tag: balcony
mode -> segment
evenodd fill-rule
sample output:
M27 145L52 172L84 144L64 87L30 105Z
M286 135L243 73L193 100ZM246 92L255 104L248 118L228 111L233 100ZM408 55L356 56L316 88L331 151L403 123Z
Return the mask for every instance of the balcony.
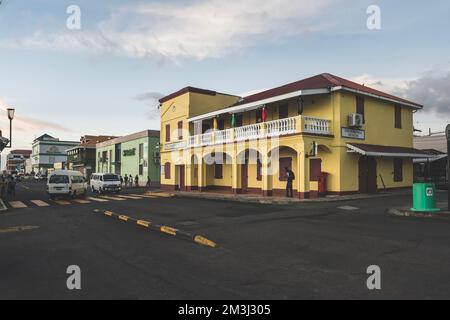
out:
M284 136L299 133L303 133L319 135L332 135L331 121L314 117L300 116L266 122L233 128L217 131L211 131L200 135L190 136L187 141L182 141L165 144L164 149L169 151L193 147L201 147L216 144L220 144L238 142L248 140L271 138Z

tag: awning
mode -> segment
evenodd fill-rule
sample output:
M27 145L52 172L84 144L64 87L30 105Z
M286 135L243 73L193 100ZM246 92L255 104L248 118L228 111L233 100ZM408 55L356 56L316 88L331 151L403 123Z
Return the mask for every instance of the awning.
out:
M430 157L428 158L421 158L415 159L414 158L413 163L430 163L443 159L447 158L447 155L445 154L441 155L430 155Z
M433 158L433 156L429 154L424 151L413 148L392 146L371 145L367 144L362 144L352 143L347 145L348 150L349 148L349 152L355 152L367 156L385 157L408 158Z

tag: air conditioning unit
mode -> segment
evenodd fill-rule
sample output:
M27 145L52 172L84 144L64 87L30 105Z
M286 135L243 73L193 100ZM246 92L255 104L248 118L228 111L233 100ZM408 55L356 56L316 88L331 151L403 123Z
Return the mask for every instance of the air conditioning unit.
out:
M364 122L363 115L357 113L353 113L348 116L348 126L351 127L359 127L363 126L363 120Z

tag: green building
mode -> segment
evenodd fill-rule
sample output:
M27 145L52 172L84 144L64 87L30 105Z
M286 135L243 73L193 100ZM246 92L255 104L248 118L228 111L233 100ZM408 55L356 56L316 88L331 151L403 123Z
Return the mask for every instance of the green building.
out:
M114 173L122 176L129 175L134 176L139 175L139 184L144 187L147 182L147 178L150 177L152 186L159 186L160 182L160 160L159 147L160 131L146 130L141 132L136 133L126 136L120 137L96 144L96 169L97 173Z

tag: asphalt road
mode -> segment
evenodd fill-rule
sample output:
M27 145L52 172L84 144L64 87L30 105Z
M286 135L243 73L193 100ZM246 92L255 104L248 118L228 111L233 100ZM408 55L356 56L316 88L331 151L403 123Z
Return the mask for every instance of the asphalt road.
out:
M100 202L88 198L86 203L77 203L71 200L64 204L50 201L45 194L45 184L23 183L17 186L16 200L24 204L25 208L13 208L0 212L0 299L278 299L425 299L450 297L450 218L411 218L390 216L385 211L387 207L404 206L410 202L407 195L375 199L341 202L312 203L284 206L238 203L222 201L161 197L118 200L110 199ZM94 212L95 209L106 210L178 228L194 234L200 234L216 242L220 246L211 248L148 229ZM382 290L371 291L366 288L367 268L371 265L380 265ZM81 290L68 290L66 269L70 265L78 265L81 269ZM42 200L47 206L40 207L30 200ZM145 190L131 190L124 193L139 194ZM444 201L445 193L439 193L440 201Z

